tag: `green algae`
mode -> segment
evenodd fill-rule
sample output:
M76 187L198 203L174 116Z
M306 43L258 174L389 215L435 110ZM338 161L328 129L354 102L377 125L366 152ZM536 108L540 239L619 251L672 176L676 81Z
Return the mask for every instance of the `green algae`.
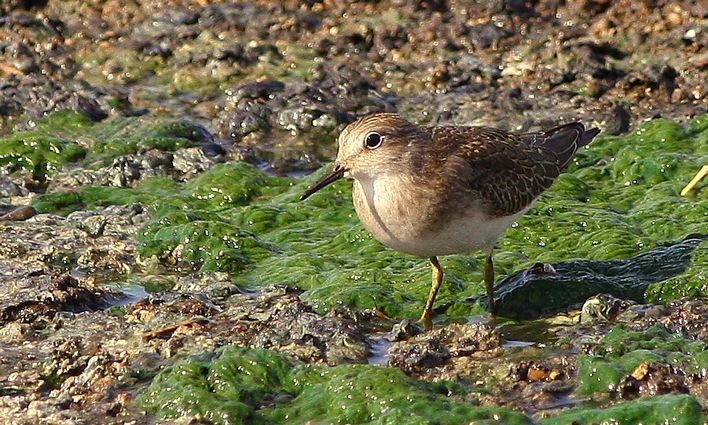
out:
M351 182L337 182L301 203L297 198L327 167L301 180L270 177L243 163L220 165L185 184L173 185L151 200L150 190L109 188L105 189L79 188L56 206L56 211L70 211L72 202L83 207L132 201L151 205L154 219L136 236L143 244L141 255L158 257L177 270L192 269L230 271L232 279L239 285L258 286L284 283L303 290L303 298L321 313L338 304L366 308L376 306L392 317L416 317L429 290L430 270L426 260L389 250L372 239L358 221L351 204ZM628 258L705 231L705 223L708 218L708 199L698 191L685 198L678 193L702 163L708 162L708 116L697 116L684 127L663 119L649 121L627 136L599 137L590 147L579 152L575 163L517 224L511 227L499 241L494 258L498 278L536 263L581 258L592 261ZM481 253L466 256L449 256L442 259L446 282L438 296L438 304L449 317L481 312L482 306L465 304L460 301L483 293ZM687 268L667 281L653 283L637 298L665 302L685 295L708 296L705 274L708 242L704 240L693 250ZM52 193L38 197L33 205L43 212L53 211ZM171 262L172 257L186 253L185 261ZM545 303L545 297L536 297L537 303Z
M477 424L484 423L531 424L531 420L524 415L504 408L480 407L473 403L456 400L465 393L461 386L443 381L433 383L415 380L398 369L366 365L345 365L332 368L312 367L304 369L295 374L300 391L288 406L275 408L269 415L274 423L293 424L307 423L308 421L345 424L457 424L464 423Z
M462 401L465 391L462 386L448 382L433 383L415 380L398 369L364 365L345 365L334 367L305 365L277 352L227 346L215 352L183 360L160 373L138 398L138 402L147 410L160 418L191 417L201 418L217 424L247 423L260 424L301 424L310 421L317 423L368 424L441 424L480 423L531 424L531 420L525 415L501 408L481 407Z
M72 191L62 192L52 192L44 194L34 199L32 205L37 211L65 215L77 210L93 209L100 206L138 204L149 205L161 199L170 199L178 186L173 180L161 177L152 177L144 180L135 188L124 188L120 190L111 187L91 186L83 186Z
M199 125L184 120L152 122L151 118L124 117L114 118L100 122L93 122L80 112L66 110L53 113L37 121L32 129L0 137L0 166L9 165L15 169L22 168L30 171L36 180L45 180L57 171L62 165L81 161L83 165L92 166L105 164L116 156L135 153L152 149L170 151L211 140L209 133Z
M0 138L0 166L7 165L28 170L32 172L34 178L38 180L45 180L60 164L81 160L86 154L86 150L69 138L62 137L61 133L54 133L47 119L37 121L34 129L5 136ZM83 114L63 111L54 114L54 119L58 128L63 128L67 132L83 132L90 126L89 121Z
M204 419L211 423L224 424L250 423L257 424L267 423L266 419L257 412L257 406L282 394L286 395L294 392L294 384L289 378L289 372L295 363L286 357L270 351L242 349L228 346L217 352L190 358L180 362L158 374L137 401L160 418L171 418L190 416Z
M145 256L153 256L162 257L169 252L176 261L175 267L179 271L214 271L237 272L242 270L251 262L268 255L268 247L257 238L254 234L235 225L213 213L202 211L188 211L165 207L156 213L154 218L141 230L137 238L142 244L141 253Z
M577 364L579 386L575 389L577 394L588 394L606 392L619 383L622 378L630 373L641 363L660 363L669 364L689 375L702 376L708 368L708 347L705 342L697 341L690 341L657 325L641 332L626 330L618 326L613 328L600 342L594 350L593 355L583 355L578 357Z
M702 413L700 404L692 397L688 395L664 395L647 397L625 402L605 409L590 409L576 408L547 419L541 421L542 425L564 425L568 424L583 425L650 424L692 425L704 423L705 419Z

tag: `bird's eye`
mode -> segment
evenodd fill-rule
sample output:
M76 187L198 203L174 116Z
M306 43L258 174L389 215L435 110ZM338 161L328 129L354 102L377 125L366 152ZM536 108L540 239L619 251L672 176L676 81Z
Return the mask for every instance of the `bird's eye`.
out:
M369 149L375 149L379 147L382 143L383 139L381 135L375 132L371 132L366 135L364 142L365 147Z

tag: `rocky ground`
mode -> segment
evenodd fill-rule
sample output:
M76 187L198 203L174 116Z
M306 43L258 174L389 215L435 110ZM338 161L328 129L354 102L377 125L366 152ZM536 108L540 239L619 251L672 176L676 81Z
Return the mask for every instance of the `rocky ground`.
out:
M702 2L620 1L356 2L54 1L4 1L0 7L0 415L12 424L157 423L504 423L582 424L606 421L691 424L703 422L708 408L707 247L705 183L683 198L677 193L708 158L708 10ZM418 315L430 281L425 261L389 251L370 239L353 214L348 184L339 184L301 204L296 198L336 152L336 134L357 116L376 111L397 111L415 123L491 125L521 131L578 119L603 131L540 202L501 239L496 253L499 319L485 320L479 256L445 258L446 284L439 297L435 330L425 333L409 319Z

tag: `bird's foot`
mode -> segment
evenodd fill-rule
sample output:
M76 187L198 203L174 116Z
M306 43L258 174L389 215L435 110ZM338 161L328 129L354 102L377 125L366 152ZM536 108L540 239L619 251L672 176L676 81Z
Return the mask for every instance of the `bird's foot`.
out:
M432 320L431 321L432 313L429 309L425 309L422 314L419 320L419 322L423 327L425 331L431 331L433 327Z

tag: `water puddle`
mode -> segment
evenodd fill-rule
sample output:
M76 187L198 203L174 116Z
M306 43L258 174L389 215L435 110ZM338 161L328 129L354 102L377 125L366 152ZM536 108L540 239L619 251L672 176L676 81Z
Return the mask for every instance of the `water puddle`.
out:
M553 344L567 327L575 320L573 315L561 315L551 318L528 321L517 321L506 319L495 319L491 320L485 315L475 315L468 318L467 323L488 323L498 330L502 338L502 348L507 349L518 350L530 347L546 347ZM371 346L370 353L367 360L368 364L384 366L388 366L389 362L388 350L393 343L387 339L389 333L380 331L368 335ZM435 326L443 326L439 324Z
M513 348L524 348L536 345L536 343L534 342L526 341L508 340L504 340L502 344L502 347L506 349Z
M110 289L120 295L110 300L107 308L118 307L122 307L139 302L147 297L148 293L142 285L132 284L104 283L102 286Z
M370 336L371 347L370 354L367 360L368 364L384 366L388 366L389 359L388 358L388 350L391 344L386 338L387 333L378 333Z

